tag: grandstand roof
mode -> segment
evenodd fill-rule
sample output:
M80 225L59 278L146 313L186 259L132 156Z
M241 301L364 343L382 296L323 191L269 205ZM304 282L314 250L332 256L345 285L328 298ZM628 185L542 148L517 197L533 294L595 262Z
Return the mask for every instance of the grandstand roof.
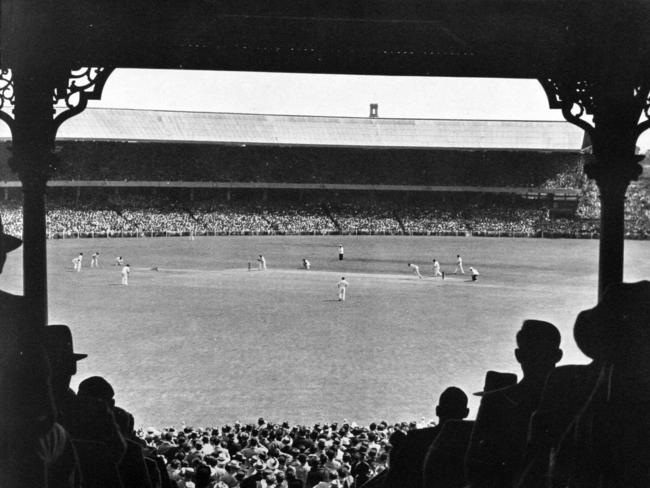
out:
M82 114L64 123L59 131L59 139L142 141L232 144L334 146L365 147L422 148L539 150L548 151L580 151L584 132L567 122L539 121L425 119L410 119L242 114L236 113L210 113L146 110L89 108Z

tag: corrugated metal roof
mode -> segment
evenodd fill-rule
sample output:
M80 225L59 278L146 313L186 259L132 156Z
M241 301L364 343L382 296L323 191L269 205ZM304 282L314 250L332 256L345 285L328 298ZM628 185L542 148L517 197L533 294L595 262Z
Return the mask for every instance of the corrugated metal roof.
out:
M443 119L403 119L240 114L234 113L207 113L193 112L90 108L81 114L65 122L58 132L58 139L123 140L237 144L259 144L370 147L493 149L539 150L554 151L579 151L582 145L583 131L568 123L551 121L465 120Z

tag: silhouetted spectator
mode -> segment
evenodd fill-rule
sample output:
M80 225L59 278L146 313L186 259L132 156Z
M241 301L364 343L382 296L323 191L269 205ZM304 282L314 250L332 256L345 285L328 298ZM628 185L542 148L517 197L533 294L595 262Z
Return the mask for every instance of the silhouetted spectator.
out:
M501 488L511 486L520 474L530 418L533 412L537 408L545 379L562 356L562 351L559 347L561 338L558 329L550 323L536 320L525 320L516 337L518 347L515 351L515 357L522 367L523 379L515 385L487 393L483 396L472 435L466 459L467 476L472 488Z
M70 436L56 420L56 410L50 384L51 370L46 353L32 333L38 330L26 299L0 290L0 486L10 488L51 486L64 487L74 486L80 479ZM15 250L22 244L21 240L4 233L3 223L0 218L0 273L2 273L8 252Z
M565 475L575 487L597 486L604 488L623 487L640 488L650 486L650 417L648 413L650 406L650 327L650 282L643 281L631 284L620 283L609 287L596 307L580 313L574 326L579 336L587 334L591 337L589 354L600 367L596 384L585 405L581 407L575 419L559 445L552 474L553 486L559 486Z
M60 422L72 437L78 452L85 486L107 487L112 486L121 486L117 466L126 451L126 444L119 430L110 407L102 400L89 397L79 397L69 387L71 378L77 371L77 361L88 356L73 352L72 335L69 328L64 325L51 325L44 328L44 342L49 359L52 365L52 387Z
M395 456L391 458L385 486L389 488L421 488L423 477L423 462L429 448L447 420L454 419L465 419L469 413L467 395L460 389L456 387L447 387L440 396L435 410L439 420L436 426L413 430L409 431L399 450L396 451Z
M441 430L429 448L423 463L423 488L463 488L466 484L466 479L464 467L464 460L474 425L474 421L456 420L449 420L443 425ZM513 385L517 383L517 375L510 373L504 373L493 371L487 371L485 378L483 390L473 394L482 397L485 393Z

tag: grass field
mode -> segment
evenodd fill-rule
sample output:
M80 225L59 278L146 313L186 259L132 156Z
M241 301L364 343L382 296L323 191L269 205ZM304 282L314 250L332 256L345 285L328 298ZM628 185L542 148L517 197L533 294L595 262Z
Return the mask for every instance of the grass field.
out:
M597 241L521 239L407 237L218 237L208 238L105 239L52 241L48 242L50 323L66 323L73 329L76 350L90 354L80 365L75 384L89 375L102 374L115 386L117 403L135 414L137 425L205 425L263 417L291 422L401 420L432 418L434 398L447 386L456 384L468 392L480 391L486 369L520 372L513 356L514 335L524 318L539 318L555 322L563 334L564 363L585 361L573 343L571 329L577 312L596 303ZM467 277L449 276L446 280L418 279L406 268L408 260L419 264L422 272L431 275L430 261L436 256L445 271L452 272L457 252L464 256L465 267L474 266L481 272L480 281L472 284ZM626 282L650 277L650 242L626 242ZM21 253L12 253L0 281L2 290L21 292ZM120 285L119 269L111 265L116 255L122 255L133 268L128 288ZM350 283L347 302L336 301L336 283L344 275ZM259 253L265 254L269 268L265 273L246 269ZM87 257L82 273L73 273L71 259L81 251ZM93 251L102 253L101 269L87 268ZM345 245L345 261L336 259L339 241ZM303 256L311 260L312 271L299 268ZM471 398L473 415L479 402Z

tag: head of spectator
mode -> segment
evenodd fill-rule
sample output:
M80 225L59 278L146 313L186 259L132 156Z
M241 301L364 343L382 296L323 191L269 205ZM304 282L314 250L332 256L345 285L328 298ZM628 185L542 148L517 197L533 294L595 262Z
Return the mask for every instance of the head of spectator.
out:
M111 407L115 406L114 393L114 389L107 380L100 376L94 376L87 378L80 383L78 389L78 395L81 396L90 397L102 400Z
M71 332L68 326L64 325L51 325L44 328L43 338L45 347L52 371L52 375L51 379L52 389L55 399L65 394L69 387L72 376L76 374L77 370L77 361L87 357L87 355L74 352Z
M469 413L468 405L468 396L459 388L451 386L445 389L440 396L436 410L436 414L439 419L439 423L442 424L447 420L452 419L465 419Z
M220 452L216 458L216 466L220 467L221 468L225 468L225 467L228 462L228 458L225 454L224 452Z
M648 335L647 326L650 315L650 281L641 281L634 283L621 283L612 285L607 288L600 301L594 308L583 311L578 315L574 328L574 335L577 345L585 355L598 362L622 359L622 356L632 357L631 352L647 343Z
M551 323L539 320L525 320L516 336L517 348L515 352L515 357L521 366L524 378L528 380L538 381L543 383L549 373L561 359L563 354L560 348L561 337L558 329Z

